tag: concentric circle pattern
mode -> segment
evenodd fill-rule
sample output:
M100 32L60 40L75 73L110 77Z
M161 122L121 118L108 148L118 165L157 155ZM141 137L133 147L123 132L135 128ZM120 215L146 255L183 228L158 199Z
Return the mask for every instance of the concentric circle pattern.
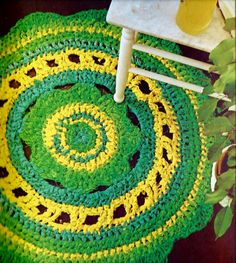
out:
M0 40L0 72L1 78L0 99L0 185L1 192L0 225L0 262L165 262L175 240L186 237L193 232L204 227L211 217L212 207L204 203L204 196L209 189L210 173L210 164L207 160L208 143L203 133L203 126L198 121L198 109L203 100L204 96L130 73L127 85L125 102L121 104L114 103L115 79L121 30L105 23L106 10L92 10L65 17L50 13L34 13L19 21L11 31ZM132 60L134 65L179 79L206 86L210 83L202 72L172 61L135 51ZM137 42L161 48L178 54L180 50L176 44L140 34Z

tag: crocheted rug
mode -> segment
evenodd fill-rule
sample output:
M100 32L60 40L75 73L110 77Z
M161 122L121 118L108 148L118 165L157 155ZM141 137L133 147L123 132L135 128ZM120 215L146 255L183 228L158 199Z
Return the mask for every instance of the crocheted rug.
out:
M207 160L207 151L209 143L204 136L202 124L198 122L198 108L204 100L204 96L147 78L129 73L125 102L121 104L115 103L113 99L121 29L105 23L106 11L90 10L66 17L51 13L34 13L19 21L1 41L0 135L0 186L1 190L0 241L0 262L7 262L140 262L165 262L175 240L186 237L193 232L203 228L211 217L212 207L204 203L204 197L210 186L211 165ZM166 59L134 51L132 61L134 65L180 79L205 86L209 85L209 79L200 71ZM146 44L179 54L180 50L177 44L139 34L138 43Z

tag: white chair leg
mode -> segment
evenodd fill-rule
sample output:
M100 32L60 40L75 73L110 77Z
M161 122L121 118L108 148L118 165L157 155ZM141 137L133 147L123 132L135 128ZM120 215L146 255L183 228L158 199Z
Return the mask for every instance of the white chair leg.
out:
M114 96L114 100L119 103L123 102L124 98L124 92L125 90L128 77L129 70L131 62L132 48L133 45L135 40L135 32L136 31L125 28L123 28L122 32L122 36L121 38L119 56L117 72L116 81L116 90Z

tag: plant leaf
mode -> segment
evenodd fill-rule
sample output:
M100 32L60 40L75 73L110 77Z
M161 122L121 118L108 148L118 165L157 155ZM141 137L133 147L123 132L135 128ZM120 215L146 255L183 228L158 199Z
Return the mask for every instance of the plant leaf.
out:
M235 97L235 90L236 90L235 81L233 82L226 82L225 85L224 90L224 94L226 94L232 101L233 97ZM235 98L234 99L234 103L232 103L233 106L235 103Z
M227 161L227 165L230 167L232 167L236 166L236 158L235 157L231 158L233 157L229 158Z
M226 19L224 28L223 29L229 32L230 32L235 29L236 29L235 17L231 17L231 18Z
M231 63L235 61L235 40L234 38L230 38L222 41L217 47L212 50L209 57L213 62L215 66L223 66Z
M203 94L209 95L210 94L214 92L214 90L213 86L208 86L203 89Z
M216 216L214 223L214 229L216 237L216 239L222 236L227 230L230 226L232 221L233 215L232 211L230 207L225 207L221 209Z
M228 64L227 65L219 66L215 66L214 72L215 71L217 71L221 74L225 72L227 68Z
M221 93L225 90L227 94L231 96L235 96L235 84L236 78L235 74L236 70L236 64L234 63L227 65L227 67L225 67L225 69L221 74L218 80L214 83L213 87L215 91L216 92Z
M227 194L227 192L222 189L217 189L216 191L209 193L206 194L206 201L204 201L208 204L215 204L222 200Z
M234 63L227 66L227 71L222 74L222 80L224 81L225 85L224 91L231 99L235 98L236 80L236 63Z
M208 72L210 72L218 70L218 67L214 65L213 65L209 67Z
M233 147L229 149L227 153L228 155L228 157L236 157L236 146L230 146Z
M231 142L232 143L236 143L236 133L233 131L229 133L228 137Z
M218 101L217 100L217 99L212 98L208 97L203 103L199 111L199 121L205 121L209 118L210 118L211 115L213 115L213 113L216 107Z
M233 126L235 127L236 125L236 116L234 111L228 111L227 117L232 125Z
M235 97L231 98L231 101L230 102L226 101L225 100L224 105L227 109L228 108L236 104L236 98Z
M233 167L236 166L236 147L233 147L233 148L229 150L228 155L227 164L229 167Z
M228 141L229 140L225 137L221 136L217 136L217 138L216 138L214 143L209 149L208 156L209 160L213 162L217 160L218 160L222 153L223 148L225 147Z
M217 93L222 93L224 91L226 83L225 82L222 76L224 75L221 75L218 80L216 80L213 86L214 91Z
M230 131L233 127L231 123L229 121L227 117L217 117L213 119L204 126L204 131L206 135L213 135L221 133Z
M233 185L234 183L235 185L235 173L234 169L229 169L229 170L221 174L218 178L217 183L218 189L227 190L229 190Z

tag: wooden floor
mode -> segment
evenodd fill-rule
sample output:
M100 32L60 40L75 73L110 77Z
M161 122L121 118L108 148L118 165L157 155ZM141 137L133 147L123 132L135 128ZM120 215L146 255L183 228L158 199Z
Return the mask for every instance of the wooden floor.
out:
M176 242L169 257L169 263L232 263L236 262L235 253L235 219L234 223L226 234L215 242L213 221L210 222L206 228L193 234L187 238ZM82 10L93 9L109 8L110 0L41 0L20 0L16 1L10 0L0 0L0 36L5 35L16 22L18 20L28 14L36 11L49 12L55 12L64 15L69 15ZM203 61L207 61L208 55L205 53L197 51L187 47L182 47L183 54L193 58L197 58ZM219 210L218 206L215 207L215 212ZM131 1L129 0L120 0L123 1Z

